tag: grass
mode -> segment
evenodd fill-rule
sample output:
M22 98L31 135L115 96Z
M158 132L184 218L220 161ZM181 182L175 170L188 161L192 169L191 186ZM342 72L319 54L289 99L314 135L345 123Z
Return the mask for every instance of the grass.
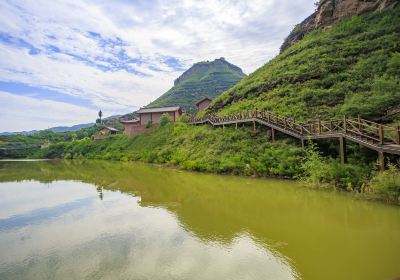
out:
M372 13L354 17L343 21L326 31L316 30L306 35L303 39L292 46L221 95L212 104L209 111L223 115L256 108L271 110L283 115L294 117L299 120L319 117L324 118L341 117L345 114L352 116L359 115L364 118L388 122L395 122L399 120L399 115L389 116L387 111L400 105L400 7L393 10Z
M316 145L310 144L306 150L293 143L290 139L271 142L264 131L253 132L251 127L242 127L237 130L233 127L217 128L206 126L192 126L181 123L166 123L159 127L153 132L130 138L124 135L113 136L101 141L92 141L86 138L72 142L64 142L53 144L49 147L38 151L34 156L40 158L93 159L128 161L139 161L174 166L184 170L263 177L274 177L300 179L307 185L313 187L333 187L359 193L373 193L377 198L396 203L400 194L400 188L396 176L400 178L400 170L393 166L388 172L380 173L374 170L374 164L356 153L350 160L348 164L340 164L339 160L330 156L322 156Z

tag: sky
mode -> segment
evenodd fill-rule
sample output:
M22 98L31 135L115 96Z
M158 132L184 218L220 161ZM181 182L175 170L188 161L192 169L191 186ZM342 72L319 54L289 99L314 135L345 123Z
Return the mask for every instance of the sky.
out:
M105 0L101 1L89 0L46 0L18 1L0 0L0 105L0 132L44 129L55 126L69 126L82 123L94 122L100 108L105 116L129 113L153 101L173 86L173 81L194 63L223 57L228 61L240 67L248 75L278 54L280 45L295 25L312 13L314 9L314 0L285 0L219 1L167 0L163 1L143 0Z

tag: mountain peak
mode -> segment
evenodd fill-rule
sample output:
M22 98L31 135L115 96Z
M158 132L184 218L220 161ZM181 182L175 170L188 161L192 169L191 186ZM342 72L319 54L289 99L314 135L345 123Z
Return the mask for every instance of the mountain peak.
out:
M225 66L229 69L241 75L245 75L241 69L237 66L230 63L223 57L221 57L211 61L203 61L195 63L194 65L187 70L179 77L173 82L175 86L191 77L194 73L208 70L209 69L220 66Z
M210 61L203 61L196 63L175 80L172 88L147 106L148 107L180 105L189 113L194 113L196 109L195 104L197 101L204 97L214 98L240 81L244 77L246 76L240 68L230 63L223 57Z

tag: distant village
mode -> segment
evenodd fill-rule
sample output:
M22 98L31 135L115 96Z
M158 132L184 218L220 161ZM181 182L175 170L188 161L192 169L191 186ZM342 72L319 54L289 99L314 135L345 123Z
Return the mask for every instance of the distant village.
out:
M151 130L153 128L159 126L162 115L168 115L173 123L177 121L182 117L183 113L181 106L171 106L167 107L160 107L142 108L135 112L136 117L129 120L120 120L120 122L124 127L123 133L131 137L144 133ZM121 131L115 128L106 126L101 128L100 134L95 137L94 136L94 140L100 140L105 138L109 135L119 134ZM195 103L198 112L203 111L208 108L213 99L205 97Z

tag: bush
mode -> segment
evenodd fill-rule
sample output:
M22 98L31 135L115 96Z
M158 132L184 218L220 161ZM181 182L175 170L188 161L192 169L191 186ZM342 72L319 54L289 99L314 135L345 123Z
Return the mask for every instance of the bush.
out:
M314 144L310 144L306 151L306 156L302 164L303 174L301 179L310 185L315 186L320 186L326 184L333 185L340 188L344 188L348 190L361 190L362 186L367 182L370 169L369 166L364 165L346 164L342 164L337 160L330 158L323 158L316 148Z
M152 121L153 120L149 120L146 125L146 128L151 128L153 124Z
M400 202L400 169L394 165L390 165L387 171L377 173L370 182L370 185L374 192L379 193L377 194L382 194L391 200Z
M171 118L169 114L165 113L160 117L160 126L162 127L170 123L171 123Z

